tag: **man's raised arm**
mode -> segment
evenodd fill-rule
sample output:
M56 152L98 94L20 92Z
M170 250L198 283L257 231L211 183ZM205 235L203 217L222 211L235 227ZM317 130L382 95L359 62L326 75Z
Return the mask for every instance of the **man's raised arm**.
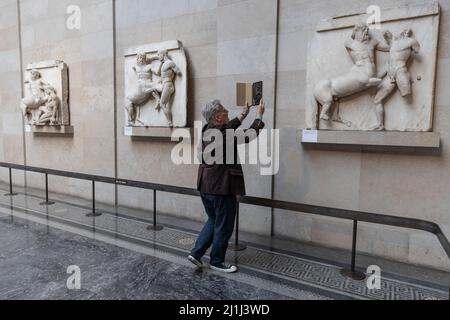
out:
M265 113L265 105L263 100L262 99L257 109L256 116L256 117L249 129L237 130L235 139L237 144L250 143L250 142L258 137L260 132L265 126L264 122L262 121L264 113ZM238 138L241 137L241 139Z
M383 37L377 37L376 42L377 40L376 49L376 50L384 52L389 52L391 48L392 37L393 37L391 32L387 30L382 32Z

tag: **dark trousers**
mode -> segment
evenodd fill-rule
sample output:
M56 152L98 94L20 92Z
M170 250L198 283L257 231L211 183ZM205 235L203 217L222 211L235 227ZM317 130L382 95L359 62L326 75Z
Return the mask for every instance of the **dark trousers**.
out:
M214 266L219 265L224 262L229 239L231 238L233 232L235 221L237 201L236 196L232 195L228 196L213 195L201 193L201 196L205 209L209 219L202 230L192 251L191 255L197 259L202 258L208 249L212 246L210 257L210 264Z

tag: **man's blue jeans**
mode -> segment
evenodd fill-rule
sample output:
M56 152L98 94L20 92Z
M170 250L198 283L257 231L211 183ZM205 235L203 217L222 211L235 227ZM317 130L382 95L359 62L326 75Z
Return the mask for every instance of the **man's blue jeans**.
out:
M235 222L237 201L236 196L232 195L226 196L206 194L202 193L201 196L206 212L209 218L198 238L194 248L191 253L192 256L197 259L201 259L212 244L212 247L210 257L210 265L217 266L224 262L229 239L232 237Z

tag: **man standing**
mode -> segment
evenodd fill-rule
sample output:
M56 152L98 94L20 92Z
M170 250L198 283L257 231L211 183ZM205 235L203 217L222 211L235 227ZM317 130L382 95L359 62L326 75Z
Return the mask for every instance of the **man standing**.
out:
M209 219L202 230L188 259L199 268L203 267L201 259L211 246L210 265L213 270L229 273L236 272L238 267L225 263L225 258L228 242L233 232L237 205L236 196L245 196L245 186L242 168L241 164L237 161L237 152L238 138L233 138L231 147L234 151L234 163L227 163L226 150L230 150L230 145L224 144L218 148L223 148L223 160L212 164L207 164L203 156L199 169L197 186L201 194L202 201ZM215 100L203 107L202 113L207 123L203 130L203 137L214 129L222 135L222 141L230 141L226 136L240 127L250 110L250 106L246 106L243 112L236 118L230 121L228 115L228 110L222 106L221 101ZM257 116L251 127L257 134L265 127L262 118L266 108L262 100L257 110ZM218 141L206 141L202 140L202 153L213 143ZM242 142L249 143L251 137L246 137Z

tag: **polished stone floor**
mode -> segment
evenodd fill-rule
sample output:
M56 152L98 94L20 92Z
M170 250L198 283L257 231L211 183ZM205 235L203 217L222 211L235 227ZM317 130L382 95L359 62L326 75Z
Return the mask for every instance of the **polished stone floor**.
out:
M28 220L4 215L0 220L0 233L3 239L0 243L0 283L0 299L159 299L291 299L288 296L250 284L218 275L212 272L198 272L183 263L177 263L177 259L163 258L133 251L99 241L35 223ZM81 290L68 290L66 284L68 277L67 268L72 265L80 266L81 274ZM313 298L308 292L303 295L299 291L299 298Z
M54 206L41 206L42 198L36 194L19 192L17 197L1 197L0 202L0 299L194 299L233 299L254 300L263 299L272 300L370 299L446 299L448 295L445 286L390 274L383 275L381 290L369 290L364 282L350 280L341 276L339 272L341 265L313 257L250 243L245 251L228 253L227 260L238 264L240 273L229 275L219 274L206 268L202 271L196 270L185 258L195 240L197 232L188 228L174 227L175 221L165 225L162 231L147 231L149 221L138 217L125 208L104 208L102 216L94 218L84 216L89 210L82 201L72 202L58 198ZM68 290L66 283L68 278L67 267L77 265L81 271L81 290Z

